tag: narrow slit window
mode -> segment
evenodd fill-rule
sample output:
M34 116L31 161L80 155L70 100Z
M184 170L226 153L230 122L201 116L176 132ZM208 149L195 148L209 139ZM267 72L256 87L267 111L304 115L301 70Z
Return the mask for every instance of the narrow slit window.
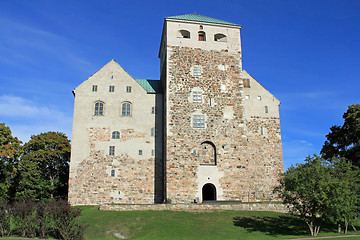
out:
M268 113L268 106L265 106L265 113Z

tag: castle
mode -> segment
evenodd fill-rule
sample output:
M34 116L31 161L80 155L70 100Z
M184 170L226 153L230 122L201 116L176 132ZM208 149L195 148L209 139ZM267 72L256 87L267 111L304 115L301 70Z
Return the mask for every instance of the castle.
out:
M271 191L278 182L279 174L283 172L282 150L279 114L279 101L242 68L242 58L240 32L241 26L236 24L196 14L188 14L165 18L159 54L161 75L160 80L134 79L117 63L112 60L81 84L73 91L75 98L69 188L69 200L72 205L90 205L112 203L126 204L177 203L203 202L208 200L225 201L270 201L276 198Z

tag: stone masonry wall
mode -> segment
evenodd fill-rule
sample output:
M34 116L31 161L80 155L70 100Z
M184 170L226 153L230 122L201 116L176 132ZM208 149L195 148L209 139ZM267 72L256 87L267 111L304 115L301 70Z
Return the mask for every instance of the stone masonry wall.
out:
M224 211L224 210L239 211L265 211L282 212L286 213L290 211L287 205L280 203L247 203L235 204L229 203L227 204L144 204L140 205L132 204L122 204L118 205L114 204L110 205L100 205L100 210L107 211L130 211L137 210L146 211L150 210L157 211L164 211L162 210L171 211L176 211L199 212Z
M108 153L98 149L97 145L110 141L110 128L88 128L90 149L90 156L82 161L76 170L76 174L71 175L76 177L70 179L70 184L69 199L72 205L95 205L109 203L130 203L134 204L154 203L154 178L155 164L154 159L146 159L139 160L131 158L126 153L119 153L114 156L109 156ZM120 141L122 141L134 138L144 137L142 133L138 133L131 129L122 129ZM111 177L111 170L115 170L115 176Z
M241 95L242 86L240 76L240 54L230 54L225 51L207 51L185 47L168 47L169 61L168 83L167 87L168 103L167 124L168 128L167 145L167 197L170 202L192 202L198 191L197 175L199 170L201 157L192 154L191 150L198 148L203 141L211 141L219 151L217 155L218 159L217 164L218 169L225 173L221 183L224 195L222 200L238 200L241 189L239 185L240 181L234 181L234 177L241 178L241 169L233 168L234 162L238 160L236 156L241 156L241 140L244 133L243 107ZM192 128L192 118L194 114L205 115L206 128ZM191 93L194 87L203 90L202 103L192 103L191 98ZM191 70L194 65L201 66L202 72L201 76L193 76ZM227 145L227 152L221 152L222 146ZM226 109L231 114L225 113Z
M168 51L167 104L167 146L166 177L167 201L173 203L190 203L201 193L200 175L206 175L208 182L215 185L217 193L217 200L263 201L276 199L271 190L277 183L278 176L282 171L282 161L279 119L254 118L247 121L244 116L243 91L243 83L241 77L240 52L236 54L231 54L226 51L208 51L186 47L168 46ZM200 156L202 143L210 140L215 146L217 161L215 174L211 172L207 175L207 170L201 171L201 162L204 156ZM192 119L194 115L205 115L206 128L192 128ZM202 103L193 103L191 94L194 89L201 90L203 94ZM201 66L202 71L201 76L193 76L191 70L194 66ZM267 134L261 135L260 130L262 126Z

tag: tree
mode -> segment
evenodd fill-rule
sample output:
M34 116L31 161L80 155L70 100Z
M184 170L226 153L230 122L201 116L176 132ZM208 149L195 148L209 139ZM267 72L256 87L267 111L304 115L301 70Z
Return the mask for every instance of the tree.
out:
M309 228L311 235L316 237L319 232L322 219L328 212L327 204L329 201L331 187L328 182L331 182L330 166L322 159L314 154L314 157L307 157L305 164L297 164L296 167L292 166L283 174L280 180L280 186L274 189L274 191L279 193L280 197L284 199L284 203L289 204L291 213L300 216L305 221Z
M341 225L344 224L344 233L346 234L348 227L349 223L352 224L359 211L359 206L360 201L358 192L360 187L359 180L360 178L359 169L344 159L333 159L332 162L332 173L331 171L332 180L330 184L331 188L329 200L327 204L329 209L329 216L331 220L338 224L338 232L341 232Z
M4 200L8 200L10 197L10 193L9 191L15 177L17 168L18 161L22 150L21 141L17 138L12 136L11 131L9 127L5 126L5 123L0 123L0 201Z
M352 162L356 166L360 167L360 104L355 104L350 106L349 105L347 112L343 115L344 121L343 126L332 126L330 129L330 133L325 137L327 138L321 151L321 156L326 159L330 160L334 158L344 158Z
M24 154L21 160L21 174L17 194L17 198L21 198L28 197L37 199L40 198L67 198L69 164L70 158L70 142L65 134L57 132L47 132L36 135L32 135L30 141L24 145ZM34 181L38 183L38 186L33 185Z

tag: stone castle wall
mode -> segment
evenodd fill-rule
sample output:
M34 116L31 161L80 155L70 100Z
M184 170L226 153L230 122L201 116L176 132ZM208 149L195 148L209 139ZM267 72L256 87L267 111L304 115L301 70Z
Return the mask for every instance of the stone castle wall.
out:
M231 203L225 204L145 204L141 205L131 204L118 205L114 204L108 205L100 205L100 210L109 211L132 211L137 210L146 211L150 210L155 211L176 211L199 212L224 211L224 210L239 211L265 211L282 212L286 213L290 211L286 204L278 203L241 203L237 204Z
M70 179L70 190L69 198L72 205L88 205L110 203L133 203L137 204L154 203L154 197L155 161L153 158L144 160L136 159L130 157L125 153L120 153L115 156L110 156L105 152L98 149L97 145L102 142L106 142L110 141L110 128L92 128L87 130L89 131L90 156L80 163L76 171L77 178ZM137 133L132 129L128 129L121 132L124 139L144 137L142 133ZM115 176L110 176L113 169Z
M217 200L263 201L276 199L271 191L277 183L278 175L283 171L282 166L280 127L278 118L255 117L247 119L244 115L244 102L243 85L241 77L240 52L236 54L225 51L210 51L186 47L168 46L168 51L167 104L167 145L166 178L167 200L172 203L190 202L197 198L202 199L202 187L207 183L213 184L216 188ZM208 155L201 156L201 143L209 141L216 147L216 166L205 166L201 164ZM192 128L192 118L194 114L205 115L206 128ZM191 94L194 89L203 91L203 103L192 103ZM202 72L201 76L193 76L191 70L193 66L201 66ZM267 135L261 135L259 130L262 126Z

